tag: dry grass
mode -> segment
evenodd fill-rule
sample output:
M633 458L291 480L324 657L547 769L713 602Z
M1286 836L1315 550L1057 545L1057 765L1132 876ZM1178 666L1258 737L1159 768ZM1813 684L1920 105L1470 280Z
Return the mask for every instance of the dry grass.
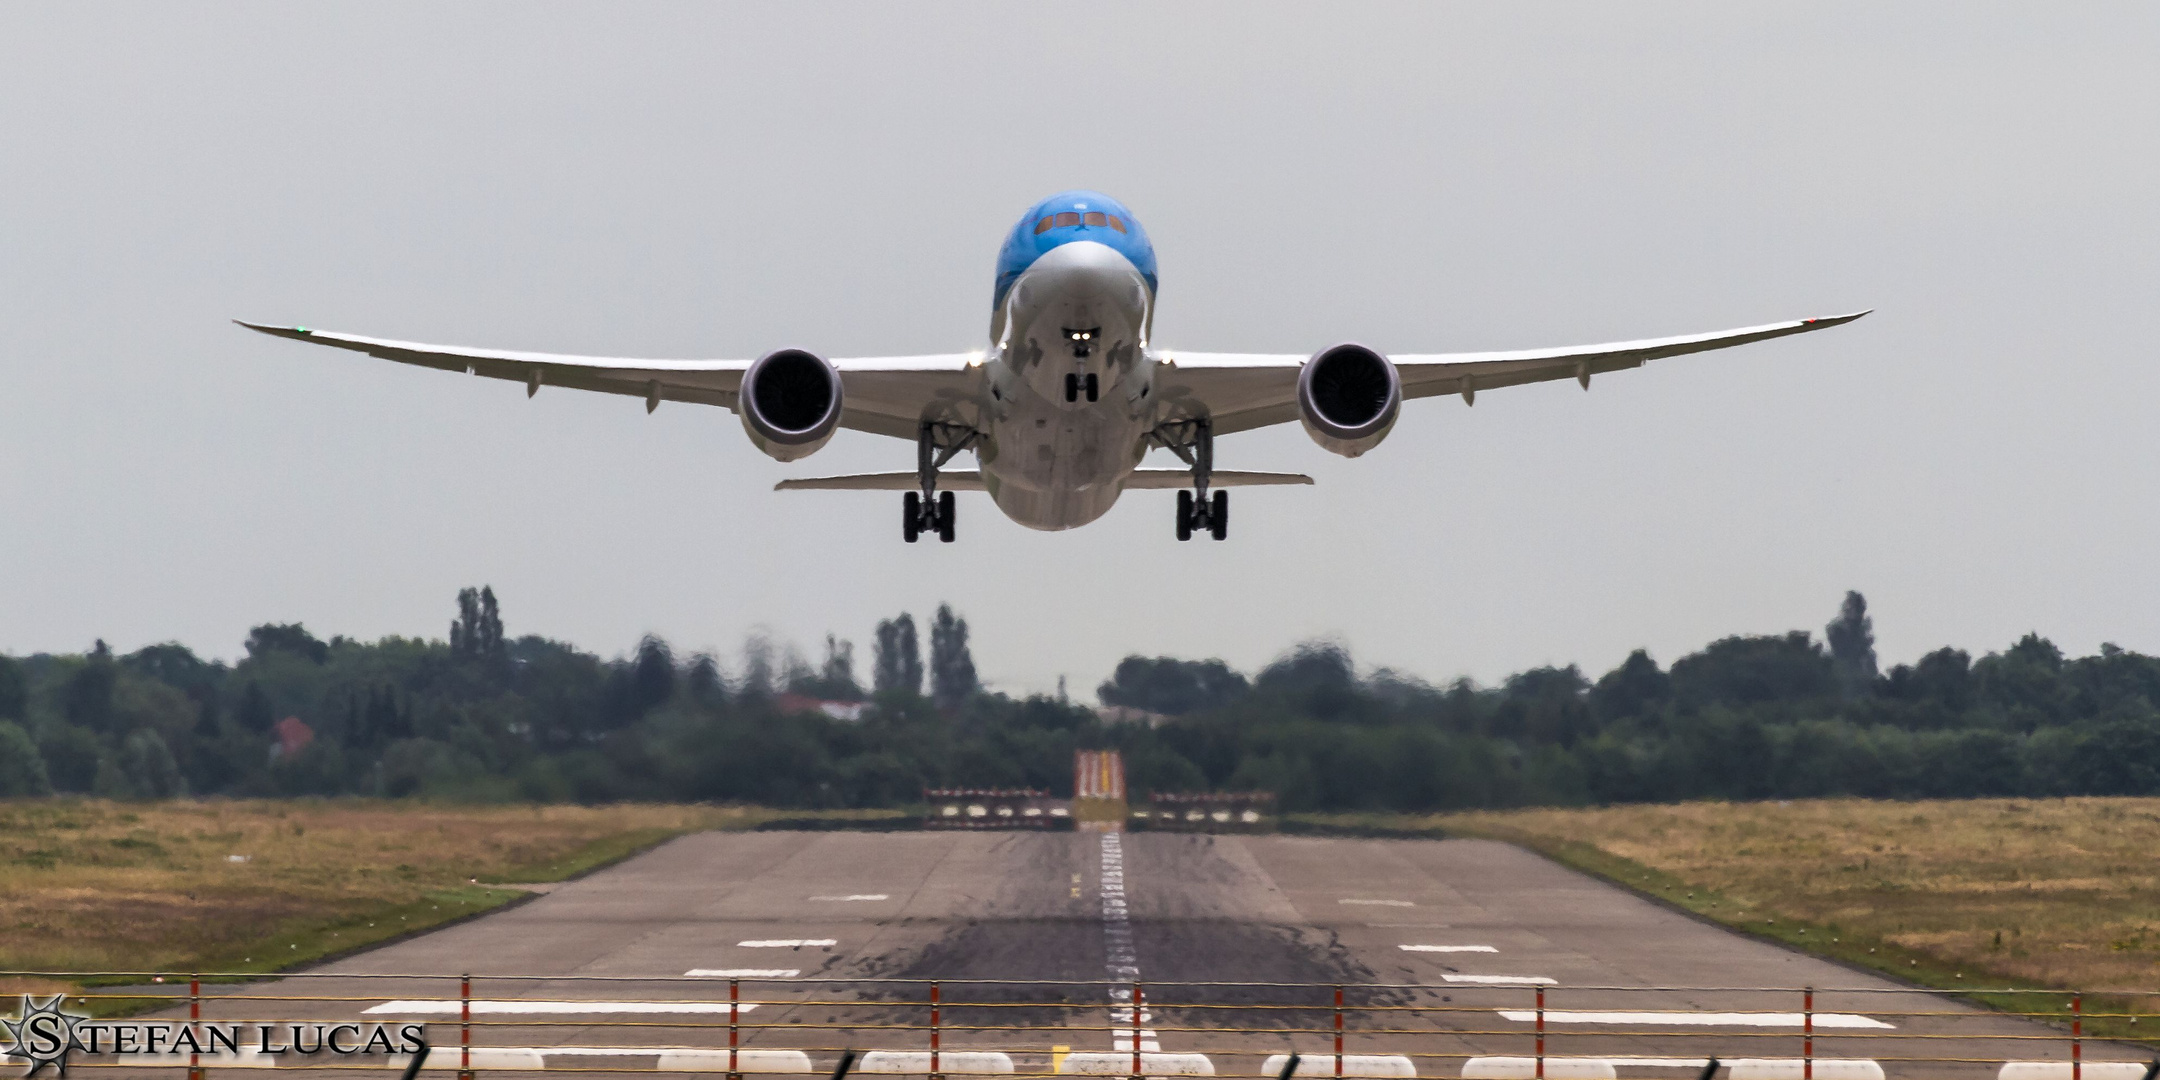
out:
M1466 813L1414 818L1333 818L1336 823L1431 829L1512 840L1737 928L1925 983L1961 989L1985 984L2151 993L2160 982L2160 798L1883 802L1843 799L1741 804L1719 803Z
M0 801L0 969L16 971L268 971L336 953L501 905L525 893L487 884L560 880L684 832L717 827L746 827L773 815L763 811L692 806L466 807L362 801L227 801L136 804L68 800Z

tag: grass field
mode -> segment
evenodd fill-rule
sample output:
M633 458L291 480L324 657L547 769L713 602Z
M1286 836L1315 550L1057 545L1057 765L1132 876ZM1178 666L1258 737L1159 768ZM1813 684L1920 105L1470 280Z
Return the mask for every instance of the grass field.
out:
M1928 985L1971 990L1990 985L2076 989L2134 998L2149 1006L2160 979L2160 798L2095 798L2059 800L2000 799L1915 802L1824 800L1739 804L1712 803L1408 816L1328 816L1311 819L1348 827L1425 830L1510 840L1736 928Z
M511 885L559 881L685 832L713 828L745 828L779 815L768 811L694 806L470 807L363 801L219 801L142 804L68 800L0 802L0 971L258 972L285 968L500 906L528 893ZM0 984L0 994L59 984L17 979Z

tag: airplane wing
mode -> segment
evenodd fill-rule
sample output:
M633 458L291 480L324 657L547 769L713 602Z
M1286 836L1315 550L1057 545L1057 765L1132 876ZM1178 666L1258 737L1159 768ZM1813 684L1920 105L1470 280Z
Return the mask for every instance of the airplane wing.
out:
M1853 321L1868 311L1827 317L1804 319L1709 333L1595 345L1501 352L1402 355L1389 357L1398 369L1405 399L1460 393L1469 402L1478 391L1536 382L1575 378L1587 385L1591 376L1640 366L1650 360L1717 349L1824 329ZM1164 403L1187 409L1191 415L1212 417L1214 434L1226 434L1297 420L1296 388L1298 372L1309 357L1301 354L1236 354L1165 351L1156 355L1169 366L1158 375Z
M596 357L447 346L381 339L295 327L270 326L235 320L238 325L263 333L358 352L398 362L524 383L529 395L546 385L643 397L649 412L664 400L734 408L739 384L749 360L672 360ZM971 393L982 354L950 354L902 357L837 358L832 361L844 384L842 427L913 440L926 410L941 400L965 398Z

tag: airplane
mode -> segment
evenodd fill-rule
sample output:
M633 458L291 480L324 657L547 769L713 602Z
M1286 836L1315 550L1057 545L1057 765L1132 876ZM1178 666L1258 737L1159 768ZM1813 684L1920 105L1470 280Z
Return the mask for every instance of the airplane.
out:
M1008 519L1037 530L1073 529L1102 517L1126 490L1177 489L1176 537L1227 539L1229 487L1313 483L1305 474L1216 469L1215 437L1295 421L1325 450L1353 459L1375 448L1393 429L1405 400L1455 394L1471 405L1480 391L1573 377L1587 391L1593 377L1665 358L1819 330L1857 320L1868 311L1675 337L1534 350L1392 356L1351 341L1306 354L1231 354L1157 348L1151 333L1157 290L1157 256L1146 231L1125 205L1099 192L1072 189L1032 205L1008 233L998 254L987 350L899 357L829 358L804 348L779 348L751 360L668 360L595 357L433 345L234 320L248 329L410 364L524 383L529 397L549 385L643 397L648 414L664 400L718 406L736 411L753 446L781 463L814 454L841 428L914 441L913 471L782 480L776 490L903 490L902 537L911 544L927 532L948 543L956 538L955 490L986 492ZM1170 450L1185 468L1140 468L1152 448ZM956 456L972 451L977 470L946 470Z

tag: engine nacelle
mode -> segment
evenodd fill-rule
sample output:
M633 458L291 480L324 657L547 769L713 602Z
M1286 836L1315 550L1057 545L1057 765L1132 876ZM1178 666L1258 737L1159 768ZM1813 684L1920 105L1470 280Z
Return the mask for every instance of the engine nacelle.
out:
M842 413L842 382L836 368L824 358L804 350L784 349L765 354L747 368L740 383L737 410L751 442L770 457L785 462L808 456L827 443L838 426Z
M1315 354L1299 371L1297 401L1303 426L1312 439L1324 449L1346 457L1356 457L1378 445L1390 431L1399 414L1402 400L1401 380L1394 366L1383 354L1354 343L1338 344Z

